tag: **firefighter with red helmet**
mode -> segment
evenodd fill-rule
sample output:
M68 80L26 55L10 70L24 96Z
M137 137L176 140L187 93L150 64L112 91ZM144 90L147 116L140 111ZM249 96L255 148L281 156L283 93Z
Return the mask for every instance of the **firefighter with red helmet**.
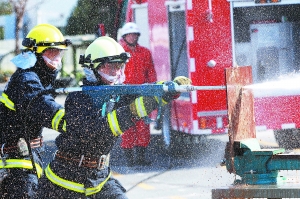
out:
M112 177L109 165L109 154L118 138L125 131L134 125L132 118L142 118L158 107L158 97L148 97L129 95L98 95L92 92L72 92L66 97L65 106L66 132L59 135L56 139L56 143L58 150L53 161L49 164L45 170L45 175L40 181L39 185L38 198L87 198L126 199L125 190L118 181ZM125 64L130 57L116 41L109 37L104 36L98 38L90 44L86 50L84 55L81 55L79 63L83 66L86 77L83 82L83 87L88 86L94 86L122 84L125 78L124 75ZM165 93L162 97L163 102L167 103L176 97L176 94ZM175 81L181 84L186 78L180 77Z
M17 67L17 69L10 79L0 97L0 134L1 140L0 179L3 180L1 184L1 198L34 198L38 183L38 179L42 174L42 154L43 150L41 133L43 127L51 128L58 131L63 131L64 125L64 107L55 102L53 95L45 90L53 88L54 83L61 66L61 61L63 54L70 42L69 40L65 40L61 32L55 27L49 24L41 24L34 27L28 34L22 43L23 47L22 52L11 60Z
M152 58L151 52L146 48L138 44L138 40L141 33L137 25L133 21L125 24L122 28L122 38L120 41L120 43L123 47L125 51L130 53L131 57L129 61L126 65L125 73L126 77L125 84L137 84L152 83L157 81L157 77ZM147 160L145 157L146 148L150 142L150 128L149 124L146 124L144 120L135 120L136 125L131 128L122 135L121 147L123 150L127 160L127 165L130 166L138 165L143 166L150 165L151 161Z

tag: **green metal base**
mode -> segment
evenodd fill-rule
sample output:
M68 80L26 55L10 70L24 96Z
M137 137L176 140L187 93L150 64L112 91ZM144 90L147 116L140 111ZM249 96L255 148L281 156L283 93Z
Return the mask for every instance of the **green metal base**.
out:
M286 177L282 176L278 176L278 171L273 171L275 172L264 174L243 174L245 175L241 176L242 178L241 182L242 184L257 185L266 185L279 184L284 183L284 182L286 179Z

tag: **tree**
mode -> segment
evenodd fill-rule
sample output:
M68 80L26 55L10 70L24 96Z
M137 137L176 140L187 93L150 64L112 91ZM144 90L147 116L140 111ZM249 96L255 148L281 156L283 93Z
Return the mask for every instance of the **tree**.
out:
M12 8L9 2L5 1L7 2L4 2L0 0L0 16L3 15L8 15L12 13L12 11L13 13ZM2 27L0 27L0 40L4 39L4 28Z
M12 13L13 12L12 7L10 3L6 1L0 1L0 15L8 15Z
M19 33L23 26L23 21L25 10L26 5L28 0L9 0L12 6L16 16L15 31L15 52L17 55L20 51L19 44Z
M72 13L67 22L67 25L65 30L65 34L69 35L86 34L94 34L96 31L96 26L99 24L105 24L106 33L112 37L116 39L118 25L117 22L117 16L119 15L120 9L119 4L117 0L97 0L99 1L91 0L78 0L77 7L75 7Z
M12 9L16 16L15 23L15 52L17 55L20 51L19 44L19 33L23 26L23 19L25 11L25 8L28 0L9 0L8 2L4 0L5 1L1 1L0 5L2 10L2 5L9 7L7 3L10 3ZM4 12L5 14L5 11Z

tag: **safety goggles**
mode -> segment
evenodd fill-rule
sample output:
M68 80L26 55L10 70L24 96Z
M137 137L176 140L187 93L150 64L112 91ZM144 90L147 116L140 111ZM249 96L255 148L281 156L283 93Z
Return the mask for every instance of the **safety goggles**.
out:
M130 58L130 54L126 52L125 52L118 55L105 57L101 58L98 58L92 61L95 63L99 63L97 62L104 63L116 63L114 62L120 63L124 63Z
M52 47L50 46L55 46L62 45L69 46L73 43L68 39L64 40L66 41L58 42L40 42L35 45L38 46L47 46Z
M54 59L58 57L62 58L64 54L65 50L61 49L53 48L48 48L46 49L47 53L47 57L51 59ZM45 54L45 53L46 52L42 53Z
M62 45L68 46L72 44L71 40L67 39L63 41L59 42L42 42L36 43L36 40L31 38L26 38L22 41L22 45L29 48L33 47L44 46L44 47L47 46L51 47L52 45L52 47Z

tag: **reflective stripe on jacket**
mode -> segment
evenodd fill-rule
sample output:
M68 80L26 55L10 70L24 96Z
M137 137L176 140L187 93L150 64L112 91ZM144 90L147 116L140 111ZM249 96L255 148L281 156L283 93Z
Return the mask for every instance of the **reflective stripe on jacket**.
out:
M4 92L2 92L2 95L0 97L0 103L1 101L4 105L5 106L10 109L14 111L15 111L14 103L12 102Z
M42 129L45 127L63 132L63 116L61 113L57 114L59 110L64 109L63 106L55 101L55 96L51 91L58 72L49 69L45 64L42 58L37 61L35 66L25 70L18 68L11 77L6 86L2 94L0 94L0 120L2 125L0 126L1 138L2 142L9 146L13 145L22 137L28 137L33 139L41 135ZM25 132L29 135L24 136Z
M107 115L109 126L114 136L116 136L116 137L121 135L123 133L120 128L116 112L116 110L115 110L111 112L107 114Z
M31 160L17 159L7 159L4 164L2 160L0 160L0 169L6 168L7 169L19 168L30 169L30 170L34 168L33 167ZM40 178L42 175L43 171L40 165L36 163L35 164L37 171L38 178Z
M104 185L108 180L111 176L111 171L109 174L105 179L105 180L95 187L85 188L84 185L79 183L70 181L62 178L56 175L51 169L49 164L45 170L46 177L53 183L57 185L66 189L81 193L85 194L87 196L100 192Z
M61 119L64 117L65 113L65 109L59 109L52 119L52 129L56 130L57 132L59 129L59 124L63 121L62 128L65 132L66 128L66 122L63 120ZM2 91L2 95L0 97L0 102L1 102L8 108L14 111L15 111L15 107L14 102L11 101L7 95L3 92Z

